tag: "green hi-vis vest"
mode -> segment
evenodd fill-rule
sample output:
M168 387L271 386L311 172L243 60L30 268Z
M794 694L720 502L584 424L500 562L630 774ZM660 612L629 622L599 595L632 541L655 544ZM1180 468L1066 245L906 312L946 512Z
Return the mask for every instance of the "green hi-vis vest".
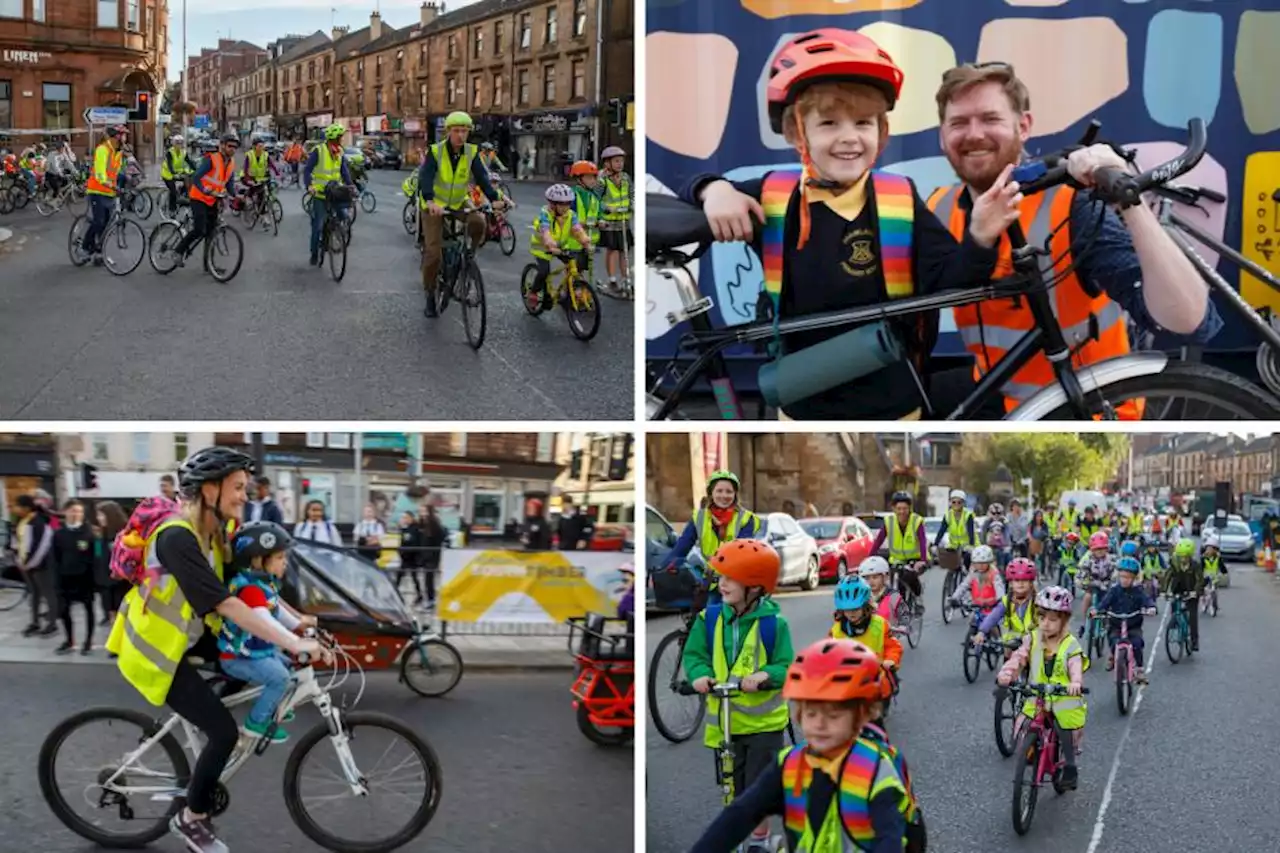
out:
M700 508L695 511L693 523L698 534L699 546L703 556L709 561L721 545L737 538L740 531L758 522L757 516L749 510L739 507L725 528L725 538L721 539L717 534L710 513Z
M551 237L560 248L566 250L570 249L569 242L572 236L572 211L566 211L563 217L558 218L545 206L540 212L546 214L551 221ZM530 252L536 257L546 260L551 260L552 256L543 248L542 237L539 227L541 216L536 216L533 225L533 232L530 239Z
M621 185L615 185L610 178L604 178L605 195L603 206L603 220L613 222L628 220L631 214L631 202L630 197L631 191L629 178L624 176Z
M949 544L951 548L956 549L972 546L974 543L969 540L968 523L974 517L972 512L966 508L957 519L952 510L948 510L945 516L945 522L947 526Z
M146 545L148 567L159 572L158 578L133 588L126 594L106 645L107 650L118 655L117 666L124 678L154 706L164 705L177 668L194 639L189 634L197 617L174 576L166 572L156 559L153 550L156 537L167 528L181 527L198 536L192 525L184 519L171 519L159 525ZM215 545L211 558L211 568L221 582L224 577L222 547ZM204 622L216 635L223 621L215 612L204 617Z
M1133 534L1139 534L1143 532L1145 517L1141 514L1130 515L1128 522L1128 533Z
M1070 682L1067 666L1069 658L1081 657L1083 669L1088 670L1088 661L1074 634L1068 632L1061 641L1054 662L1053 670L1047 680L1044 675L1044 645L1038 630L1031 634L1031 646L1028 670L1028 683L1035 685L1053 684L1067 686ZM1083 696L1056 696L1046 698L1046 703L1061 727L1066 730L1075 730L1084 727L1087 715L1087 704ZM1023 714L1030 718L1035 712L1035 699L1030 699L1024 704Z
M162 163L161 176L163 180L172 180L177 176L192 173L186 163L186 152L181 147L173 146L168 149Z
M887 519L890 550L890 562L898 563L925 559L920 551L917 531L923 523L923 518L913 512L909 518L905 529L900 528L896 514L891 516Z
M327 144L321 144L317 149L317 162L312 174L310 188L317 198L322 198L324 194L324 187L331 182L341 182L341 167L343 156L340 151L336 156L331 153Z
M256 181L262 181L266 180L268 173L268 160L269 156L268 152L263 151L259 157L253 149L246 153L246 172L248 176Z
M443 140L432 147L431 154L436 160L437 166L432 192L434 203L448 210L459 210L468 198L471 179L471 165L475 158L478 147L470 143L465 143L456 168L453 164L451 155L448 150L449 140ZM425 209L427 202L420 197L420 206Z
M580 189L575 189L576 203L576 212L579 222L588 233L594 246L599 240L598 222L601 214L601 199L591 191ZM570 251L580 251L584 248L576 238L571 235L563 246Z
M730 698L730 722L734 737L764 732L784 731L790 716L780 687L772 690L763 690L753 693L741 693ZM722 683L730 679L740 680L759 671L769 663L769 653L761 636L760 620L753 620L736 659L730 667L725 651L724 636L727 614L721 614L714 628L711 652L713 670L716 682ZM723 743L723 734L719 725L720 698L707 695L707 727L704 739L705 746L716 748ZM741 618L734 618L732 623L736 648Z

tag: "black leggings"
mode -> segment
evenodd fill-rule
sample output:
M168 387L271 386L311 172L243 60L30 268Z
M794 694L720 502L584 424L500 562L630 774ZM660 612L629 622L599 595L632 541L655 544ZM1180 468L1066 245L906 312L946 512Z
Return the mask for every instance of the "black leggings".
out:
M397 570L393 583L399 593L405 575L410 577L417 596L417 600L421 601L424 597L423 583L424 579L426 591L425 596L426 600L434 603L436 597L435 586L435 575L434 570L417 567L411 567Z
M207 815L212 811L215 787L238 741L238 727L232 715L212 689L193 666L184 659L178 666L166 700L169 707L203 732L208 740L194 767L188 788L187 804L192 814Z

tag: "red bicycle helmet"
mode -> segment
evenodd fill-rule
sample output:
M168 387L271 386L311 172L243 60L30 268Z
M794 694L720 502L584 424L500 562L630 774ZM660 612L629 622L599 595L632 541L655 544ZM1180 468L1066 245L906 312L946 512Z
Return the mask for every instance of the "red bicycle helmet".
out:
M904 75L889 55L871 39L855 31L833 28L823 28L800 35L783 45L772 59L767 90L767 102L771 127L775 133L782 133L782 118L785 108L793 103L803 90L816 82L840 80L865 83L884 92L891 110L901 93Z
M1093 534L1089 539L1088 546L1090 550L1101 548L1109 548L1109 536L1105 531L1100 531Z
M1017 580L1032 581L1036 580L1037 574L1037 570L1035 564L1028 559L1019 557L1012 559L1006 568L1005 576L1007 580L1011 582Z
M847 639L823 639L807 647L797 655L788 669L782 695L789 700L840 702L855 700L873 700L882 698L882 670L880 662L872 650L862 643Z
M762 586L769 595L776 590L781 561L777 551L767 544L755 539L739 539L722 544L711 558L710 566L719 574L732 579L747 587Z

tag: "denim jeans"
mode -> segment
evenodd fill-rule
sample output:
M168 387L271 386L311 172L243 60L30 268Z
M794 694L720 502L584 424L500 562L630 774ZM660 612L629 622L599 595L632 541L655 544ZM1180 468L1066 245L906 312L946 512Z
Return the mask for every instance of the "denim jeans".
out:
M98 194L88 194L89 204L90 224L83 235L82 248L86 253L93 251L97 241L105 230L114 209L114 198Z
M260 726L264 725L269 721L287 688L290 680L290 671L283 658L278 655L260 658L238 658L222 661L222 668L226 674L254 685L263 685L263 691L249 712L248 721Z
M327 213L327 205L324 199L317 196L313 201L311 208L311 222L310 253L314 257L320 253L320 242L323 227ZM344 217L348 217L347 204L335 206L335 212Z

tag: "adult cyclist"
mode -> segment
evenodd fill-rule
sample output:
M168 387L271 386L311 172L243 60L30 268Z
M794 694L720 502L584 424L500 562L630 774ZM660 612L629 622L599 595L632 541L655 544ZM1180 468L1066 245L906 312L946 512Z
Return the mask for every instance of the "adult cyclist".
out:
M172 817L169 829L195 853L227 853L229 847L219 840L210 819L218 780L239 738L239 727L228 709L200 675L191 657L215 663L220 659L215 638L224 620L293 654L320 654L328 663L332 658L316 641L299 638L229 593L226 566L229 558L228 521L239 520L247 499L246 488L255 463L249 455L224 447L210 447L193 453L180 468L181 514L160 524L147 546L146 563L156 573L126 595L106 647L118 656L117 665L123 677L153 705L169 707L203 732L207 741L191 773L185 808Z
M310 266L318 266L320 262L320 241L330 202L339 217L346 217L351 199L353 177L343 150L342 140L346 130L345 126L336 123L328 126L324 131L325 143L316 147L307 159L303 169L303 182L314 199L311 209Z
M195 172L196 165L186 150L184 137L178 133L170 137L170 146L167 150L161 169L161 177L168 190L168 212L171 216L176 215L179 195L179 182Z
M949 507L935 537L934 548L942 547L944 536L947 541L947 547L960 551L965 571L969 568L970 551L977 543L974 514L967 506L967 497L965 492L955 488L949 495Z
M907 566L909 570L899 573L899 583L911 591L915 599L915 612L923 615L924 607L922 602L923 590L918 574L927 566L925 560L929 550L922 517L913 511L913 497L906 491L897 491L891 498L893 513L878 532L870 552L875 555L887 539L889 543L889 564Z
M667 571L677 571L691 551L697 547L705 561L709 561L722 544L735 539L764 538L767 526L764 520L740 503L740 481L737 475L727 470L716 470L708 478L705 499L700 507L693 510L691 522L685 527L667 559ZM703 580L711 582L714 590L714 576Z

